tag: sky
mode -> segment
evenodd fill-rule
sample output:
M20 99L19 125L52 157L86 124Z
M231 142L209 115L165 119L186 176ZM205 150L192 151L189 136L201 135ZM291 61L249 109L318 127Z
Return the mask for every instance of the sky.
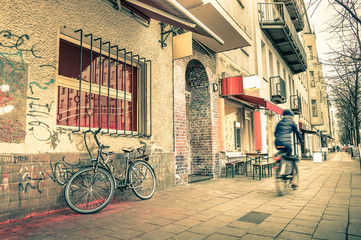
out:
M330 22L334 13L332 8L329 4L327 0L322 0L315 10L315 5L308 9L309 2L315 0L304 0L307 10L308 15L312 29L315 31L316 35L317 52L321 61L327 59L327 53L331 52L330 45L335 44L335 40L332 40L332 36L328 29L329 27L328 23Z
M320 4L315 7L316 5L311 6L313 7L308 7L310 1L316 1L314 0L304 0L306 7L311 26L313 30L316 34L316 40L317 50L318 56L321 62L324 62L328 60L328 53L332 52L330 46L333 46L337 44L337 40L332 39L332 35L329 30L329 21L333 18L334 12L332 8L329 4L327 0L321 0ZM326 76L331 74L331 69L328 69L326 65L323 65L323 75ZM337 121L334 115L334 121L337 122ZM331 107L332 111L336 110L332 107Z

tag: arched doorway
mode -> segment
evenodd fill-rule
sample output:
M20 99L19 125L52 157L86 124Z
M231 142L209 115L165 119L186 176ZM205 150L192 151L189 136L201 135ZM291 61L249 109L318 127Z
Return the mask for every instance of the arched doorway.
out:
M210 85L206 70L202 63L197 60L190 60L187 65L185 74L186 88L186 112L187 134L188 166L188 176L213 176L212 157L212 139L211 106L211 93L209 87Z

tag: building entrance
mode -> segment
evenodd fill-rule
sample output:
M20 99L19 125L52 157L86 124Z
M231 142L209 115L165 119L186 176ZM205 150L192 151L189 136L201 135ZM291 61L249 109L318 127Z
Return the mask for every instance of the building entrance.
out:
M186 75L186 111L188 154L188 175L193 177L208 176L212 176L212 142L211 119L211 110L209 82L207 74L203 64L197 60L191 60L187 65L185 77Z

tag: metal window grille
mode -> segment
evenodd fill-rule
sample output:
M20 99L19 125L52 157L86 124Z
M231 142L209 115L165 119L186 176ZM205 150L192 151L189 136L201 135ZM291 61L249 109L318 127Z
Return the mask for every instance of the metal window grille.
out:
M57 125L75 127L77 132L88 129L102 127L104 134L127 136L150 137L152 133L151 99L152 95L151 69L152 65L151 61L139 55L99 38L95 38L92 34L84 34L82 30L72 30L62 26L59 50L58 89L58 101L64 105L58 105Z
M280 76L270 77L270 91L271 99L273 102L280 103L285 103L286 101L286 89L285 82Z
M295 114L297 115L302 113L302 107L301 98L297 95L293 95L289 97L291 98L290 99L291 109L294 113Z

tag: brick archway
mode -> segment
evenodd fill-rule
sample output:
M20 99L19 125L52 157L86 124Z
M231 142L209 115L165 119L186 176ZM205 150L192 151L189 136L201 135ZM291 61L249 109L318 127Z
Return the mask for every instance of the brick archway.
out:
M213 91L212 86L218 83L216 75L216 58L208 56L195 51L191 57L174 60L174 135L176 184L186 184L190 181L189 174L194 174L201 176L217 177L220 173L219 160L218 108L218 91Z
M188 157L189 175L196 175L207 176L212 175L212 147L210 143L212 138L211 119L211 104L208 75L203 65L200 61L194 59L189 61L187 65L185 74L186 86L189 96L189 101L187 105L187 128L188 134L187 139L189 143Z

